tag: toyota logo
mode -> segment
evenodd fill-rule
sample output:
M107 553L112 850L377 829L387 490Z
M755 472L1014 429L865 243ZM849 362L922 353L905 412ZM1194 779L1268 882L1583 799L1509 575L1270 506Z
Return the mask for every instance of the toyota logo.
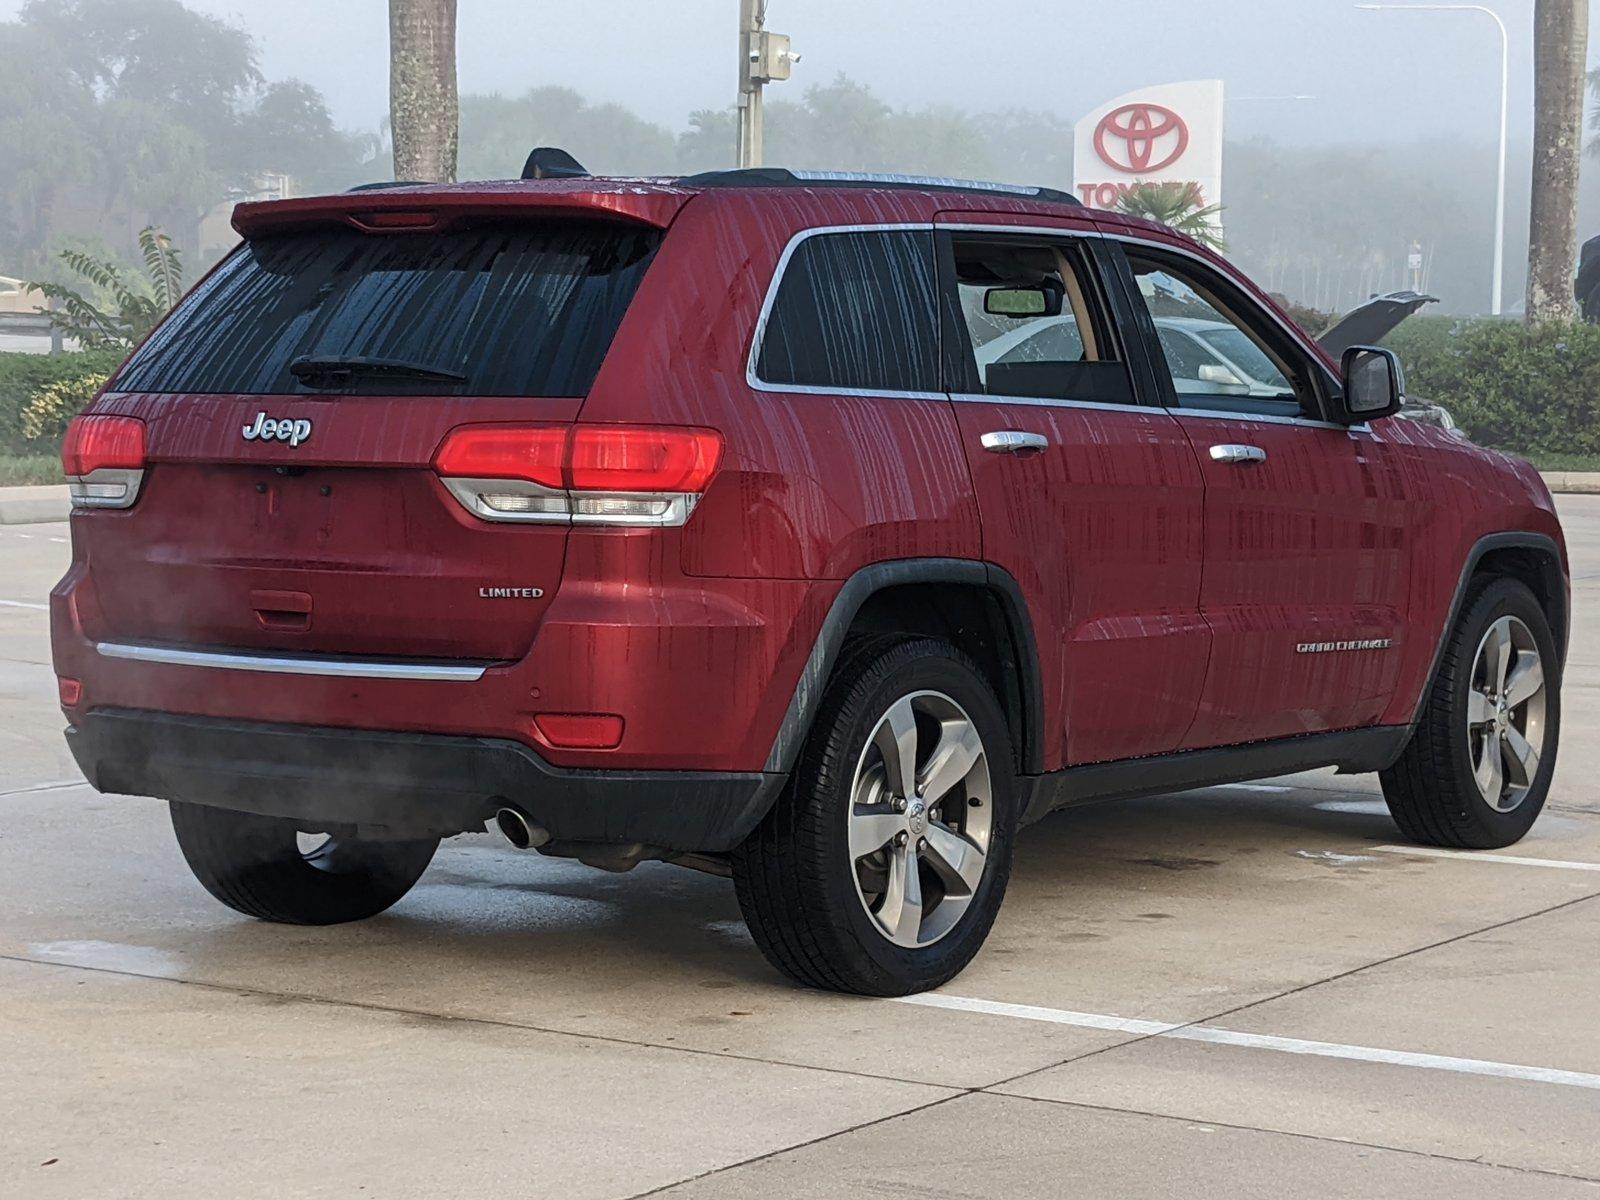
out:
M1098 125L1094 137L1096 151L1104 162L1123 173L1136 175L1152 173L1170 166L1183 156L1188 147L1190 138L1188 126L1177 113L1166 107L1151 103L1134 103L1122 106L1108 113Z

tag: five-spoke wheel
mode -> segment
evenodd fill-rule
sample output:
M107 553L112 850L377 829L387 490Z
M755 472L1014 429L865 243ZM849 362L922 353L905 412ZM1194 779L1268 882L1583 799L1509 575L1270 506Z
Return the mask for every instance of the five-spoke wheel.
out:
M1467 705L1467 732L1476 783L1485 800L1499 812L1511 812L1526 799L1539 770L1546 706L1545 681L1542 659L1531 629L1515 615L1497 618L1484 634L1476 653Z
M1444 645L1440 666L1422 705L1412 738L1397 762L1381 773L1382 787L1392 815L1407 838L1432 845L1483 849L1507 846L1524 836L1542 809L1549 788L1559 731L1559 657L1548 617L1538 598L1520 581L1502 577L1476 580Z
M1015 768L1010 731L990 679L969 657L942 640L885 636L852 645L834 672L792 781L767 817L732 857L741 908L758 945L774 965L805 984L866 994L897 995L937 986L958 973L979 949L998 911L1010 870Z
M948 695L929 691L902 696L883 714L862 752L855 771L849 816L849 849L859 899L887 938L910 948L928 945L948 934L965 912L983 876L990 840L993 810L989 765L982 738L968 713Z

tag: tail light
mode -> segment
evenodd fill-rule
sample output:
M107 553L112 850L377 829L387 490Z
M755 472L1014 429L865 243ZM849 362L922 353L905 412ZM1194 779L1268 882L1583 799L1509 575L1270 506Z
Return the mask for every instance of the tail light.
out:
M449 490L470 511L487 520L631 526L682 526L713 478L722 455L722 435L707 429L626 425L461 426L448 434L435 455L434 466Z
M143 421L127 416L89 415L75 418L70 424L63 444L62 461L73 506L87 508L128 508L136 501L141 486L146 462L146 428Z

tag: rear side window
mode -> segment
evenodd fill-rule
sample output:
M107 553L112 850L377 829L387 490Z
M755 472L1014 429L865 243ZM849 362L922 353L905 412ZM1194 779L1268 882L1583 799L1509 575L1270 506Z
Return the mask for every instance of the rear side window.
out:
M798 244L784 269L762 338L756 369L757 377L766 384L862 391L934 392L939 391L935 272L931 231L887 231L814 234Z
M588 391L661 236L659 232L594 223L565 222L431 234L370 235L351 230L323 230L259 238L240 247L182 304L119 373L113 388L123 391L266 394L391 393L522 396L581 396ZM408 365L414 371L376 370L306 379L305 363L350 360ZM299 359L301 378L290 370Z

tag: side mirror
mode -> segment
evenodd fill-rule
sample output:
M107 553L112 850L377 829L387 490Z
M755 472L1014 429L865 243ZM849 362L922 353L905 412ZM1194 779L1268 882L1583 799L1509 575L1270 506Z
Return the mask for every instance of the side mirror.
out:
M984 294L984 310L986 314L1016 318L1039 317L1054 317L1062 313L1063 297L1061 292L1047 287L998 287L987 289Z
M1398 356L1390 350L1367 346L1354 346L1345 350L1342 358L1343 394L1336 402L1334 419L1342 424L1354 424L1391 415L1399 411L1404 399L1404 376Z

